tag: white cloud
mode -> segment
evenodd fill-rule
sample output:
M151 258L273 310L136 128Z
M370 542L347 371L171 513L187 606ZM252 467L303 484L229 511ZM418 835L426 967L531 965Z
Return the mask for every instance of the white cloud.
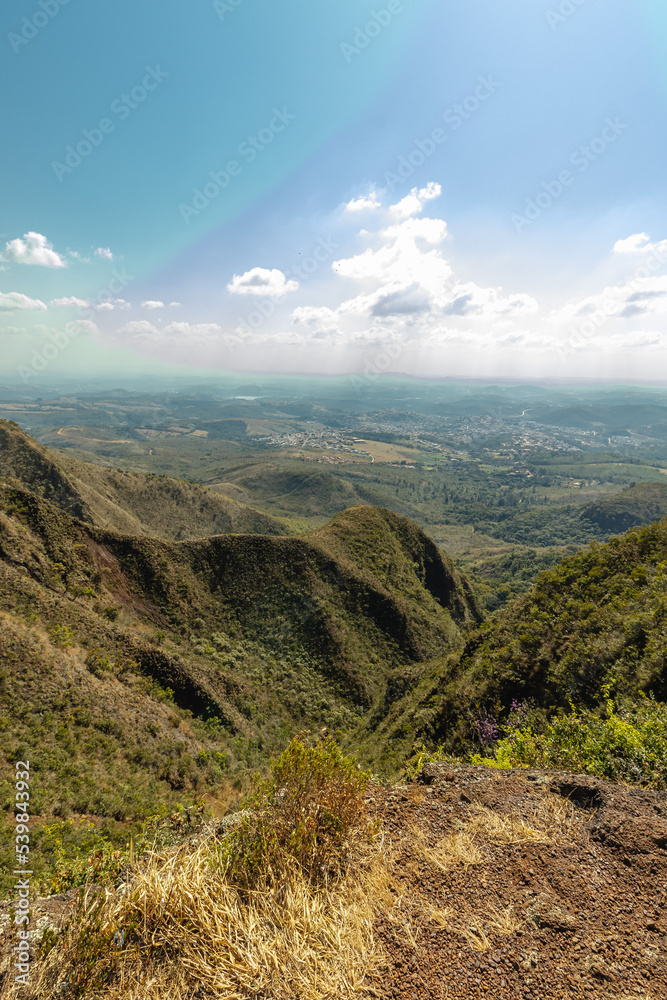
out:
M222 333L222 327L216 323L206 323L192 324L188 322L180 321L178 322L173 322L164 327L163 333L169 335L173 335L193 337L208 337Z
M264 297L282 297L284 294L298 290L299 283L295 281L287 281L286 277L283 272L277 269L270 269L256 267L240 275L234 274L232 281L228 283L227 288L230 293L235 294L253 295Z
M0 293L0 310L46 310L46 304L38 299L33 299L21 293L16 292Z
M378 317L405 316L429 312L433 304L431 298L425 290L415 283L414 285L393 290L385 288L380 291L370 309L371 314Z
M148 300L141 303L141 307L147 309L151 310L164 308L164 302L157 300Z
M381 203L378 199L375 191L371 191L369 195L350 200L345 206L345 211L350 212L372 211L381 207Z
M75 320L70 322L66 325L66 329L71 335L75 336L83 334L97 335L100 331L95 323L89 320Z
M182 303L175 301L173 301L168 304L170 308L178 308L182 307Z
M456 283L442 307L443 314L451 316L479 317L490 319L530 315L539 311L539 305L533 297L524 293L502 296L502 288L482 287L473 282Z
M435 199L441 195L441 185L435 182L429 182L426 187L421 189L413 188L409 194L399 202L390 206L390 212L399 218L407 218L422 211L423 205L426 202Z
M117 332L121 335L128 335L134 338L141 339L153 339L160 336L161 332L159 329L147 320L140 320L138 321L130 321L120 328Z
M17 238L7 243L3 257L4 260L16 263L54 268L63 268L67 266L66 261L54 250L44 235L34 232L29 232L22 238Z
M105 259L112 260L114 259L114 255L109 248L98 247L95 251L95 256Z
M452 273L452 268L439 249L425 250L418 244L422 242L435 246L443 241L447 234L447 226L443 220L431 219L409 219L391 227L380 234L385 244L376 250L368 249L360 254L333 262L332 268L339 275L357 280L376 280L390 286L386 291L390 293L415 286L422 288L431 296L442 297Z
M130 308L130 303L121 298L113 298L109 299L106 299L100 302L93 303L93 308L97 311L113 311L117 309L126 309Z
M341 334L338 324L336 311L326 307L296 307L292 313L292 323L297 326L307 327L311 337L318 338L332 334Z
M118 330L118 334L130 335L135 338L183 343L185 338L198 341L205 340L218 336L222 331L222 327L216 323L208 323L192 324L188 322L173 322L161 329L157 327L148 320L138 320L128 322Z
M629 281L606 287L599 292L582 299L569 303L552 314L551 319L555 323L569 324L572 331L584 336L593 336L611 320L622 321L632 319L634 323L640 315L667 314L667 275L644 278L633 278Z
M613 247L613 252L620 254L642 254L653 253L661 255L667 254L667 240L651 243L649 234L645 233L638 233L617 241Z
M86 300L73 296L71 297L64 297L51 300L49 304L52 307L70 307L87 308L91 304Z

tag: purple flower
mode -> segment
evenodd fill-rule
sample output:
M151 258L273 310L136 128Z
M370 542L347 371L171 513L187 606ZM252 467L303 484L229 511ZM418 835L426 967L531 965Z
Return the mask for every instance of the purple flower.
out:
M475 722L475 728L480 739L484 743L492 743L498 740L500 730L496 720L491 716L487 714L486 717Z

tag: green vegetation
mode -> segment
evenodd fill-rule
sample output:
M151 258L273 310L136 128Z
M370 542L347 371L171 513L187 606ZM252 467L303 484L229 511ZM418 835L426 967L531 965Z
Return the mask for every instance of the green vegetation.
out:
M76 517L95 526L133 534L174 539L204 537L218 533L234 531L278 535L286 533L285 527L278 521L205 487L166 477L115 470L89 464L40 446L11 421L0 420L0 478L8 478L13 485L25 487Z
M667 568L667 522L661 522L632 530L604 545L594 544L543 573L528 592L483 624L469 638L461 659L439 676L422 701L431 716L422 729L434 741L444 739L449 747L465 744L470 731L470 715L518 700L530 700L542 712L544 719L573 702L583 708L598 709L604 706L603 689L609 685L622 708L634 704L640 690L665 700L665 661L667 606L665 575Z
M252 776L300 730L328 728L342 747L384 776L397 777L416 742L466 756L480 745L479 722L492 714L508 725L499 707L520 699L532 705L522 736L504 734L533 759L602 768L607 686L615 693L615 719L648 734L643 693L665 700L667 524L656 523L603 543L620 517L644 521L664 510L664 473L619 450L574 452L479 436L453 417L440 437L434 418L398 409L371 414L338 412L319 404L236 400L190 420L148 427L145 414L123 430L74 428L98 465L38 445L13 423L0 420L0 614L0 795L11 808L11 762L25 757L34 760L33 863L39 884L52 889L78 883L90 858L99 878L126 863L129 842L143 844L148 820L166 830L172 816L187 816L204 799L218 815L240 797ZM659 761L646 754L605 773L658 782ZM319 421L312 442L290 449L286 443L312 419ZM446 542L473 577L464 576L431 538ZM6 823L0 845L9 860L11 827ZM210 487L171 478L164 471L208 481ZM360 444L390 449L363 459ZM124 470L104 467L115 447ZM577 725L591 740L574 748ZM262 813L272 794L263 784L264 805L251 811ZM576 704L578 723L565 713Z
M590 773L610 780L660 789L667 789L667 705L645 698L637 706L617 712L612 699L607 699L605 715L601 716L588 710L578 711L573 709L569 714L560 714L553 719L542 733L536 732L529 726L506 727L506 735L496 743L491 757L476 755L470 761L496 767L558 768L575 773Z
M31 863L41 886L68 885L94 846L96 871L123 858L130 835L140 839L147 816L167 816L204 798L219 800L222 787L241 792L253 770L303 726L326 726L350 743L361 718L382 699L388 673L463 645L461 627L480 616L469 586L418 527L391 512L359 507L344 512L321 530L296 538L227 534L200 541L177 542L113 533L72 517L61 506L14 484L0 484L0 743L5 763L0 774L0 791L7 810L12 804L11 768L16 758L33 760ZM0 843L6 859L11 846L11 824L5 822Z
M188 842L175 851L153 851L148 858L130 867L122 883L104 882L105 894L92 887L79 897L78 909L59 935L47 935L23 996L48 1000L61 996L63 980L72 998L86 997L99 988L110 998L130 996L140 987L145 998L180 998L202 992L218 995L258 995L267 991L312 1000L341 995L341 978L349 994L380 966L373 938L373 899L365 889L379 866L379 855L361 796L369 780L329 737L323 737L314 743L296 737L271 767L271 774L248 800L253 813L241 815L241 824L199 841Z
M594 504L585 507L581 513L581 518L595 524L604 531L619 533L625 531L629 528L661 519L667 515L667 482L645 482L632 485L620 493L603 499Z
M332 737L325 735L312 744L302 736L294 738L279 757L271 761L269 778L262 780L244 802L245 813L238 826L230 832L223 854L226 859L226 877L235 884L250 887L258 881L278 875L285 859L294 859L310 883L319 883L341 875L358 848L357 837L367 835L363 795L371 776L369 771L362 771L351 757L346 757Z

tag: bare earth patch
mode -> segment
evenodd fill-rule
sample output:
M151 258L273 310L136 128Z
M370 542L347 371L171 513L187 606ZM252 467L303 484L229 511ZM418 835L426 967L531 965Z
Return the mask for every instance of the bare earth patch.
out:
M381 820L382 832L363 861L341 882L318 890L296 875L283 885L247 895L229 888L216 870L216 838L211 834L136 868L100 912L103 948L94 961L121 958L109 980L83 995L109 1000L138 996L174 1000L221 997L274 1000L369 997L385 1000L556 1000L576 998L595 1000L663 1000L667 993L667 795L557 771L500 770L443 763L427 765L413 784L396 787L370 786L365 799L371 819ZM32 990L5 990L1 995L43 1000L67 995L75 979L76 922L44 966L33 968ZM38 902L34 911L40 931L75 912L72 896ZM116 939L122 927L133 927L137 948L126 952Z
M499 1000L555 1000L559 998L656 998L667 997L667 795L614 785L588 776L575 777L555 771L500 770L432 763L422 771L415 786L373 790L371 806L384 820L387 865L393 876L392 899L375 923L392 969L376 991L383 1000L418 1000L492 998Z

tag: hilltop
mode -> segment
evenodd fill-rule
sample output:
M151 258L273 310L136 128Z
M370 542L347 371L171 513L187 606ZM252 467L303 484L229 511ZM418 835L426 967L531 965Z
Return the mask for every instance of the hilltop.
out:
M221 788L241 785L249 771L299 727L327 726L349 739L363 713L382 707L392 672L448 651L463 649L462 627L480 617L468 584L417 526L390 512L368 507L353 507L319 530L295 538L233 533L180 542L114 532L67 513L69 481L54 478L59 504L11 483L0 484L0 738L7 760L35 757L37 774L37 811L44 817L92 816L113 833L113 823L133 821L183 799L220 794ZM2 791L11 794L5 764Z
M0 420L0 479L8 479L49 500L73 516L96 526L132 534L173 539L200 537L231 531L279 535L287 533L287 529L277 520L202 486L168 477L116 470L82 461L39 444L12 421Z
M379 505L380 497L378 492L363 486L356 485L344 477L320 470L306 472L297 468L281 468L271 463L249 463L226 470L224 482L209 482L212 489L248 503L262 503L273 513L279 516L289 513L309 516L318 515L330 516L352 506L363 504Z
M581 519L594 524L605 532L621 533L632 527L647 524L667 516L667 483L653 482L645 482L631 486L620 493L602 499L593 504L585 506L580 515Z
M667 987L664 952L667 918L666 795L554 770L494 770L457 764L427 764L412 784L389 787L367 784L356 824L369 820L383 834L330 885L304 884L297 870L251 894L230 888L221 863L230 830L239 829L239 814L203 829L176 848L148 855L127 868L119 885L108 887L100 912L94 908L95 896L75 910L77 891L32 903L37 939L48 930L56 946L31 968L30 989L7 993L43 1000L62 996L62 981L76 982L76 996L91 995L91 985L110 1000L133 995L137 984L146 999L233 996L341 1000L364 995L386 1000L436 1000L449 996L465 1000L574 1000L583 996L596 1000L661 1000ZM0 906L0 926L8 923L8 905ZM141 944L143 964L135 959Z

